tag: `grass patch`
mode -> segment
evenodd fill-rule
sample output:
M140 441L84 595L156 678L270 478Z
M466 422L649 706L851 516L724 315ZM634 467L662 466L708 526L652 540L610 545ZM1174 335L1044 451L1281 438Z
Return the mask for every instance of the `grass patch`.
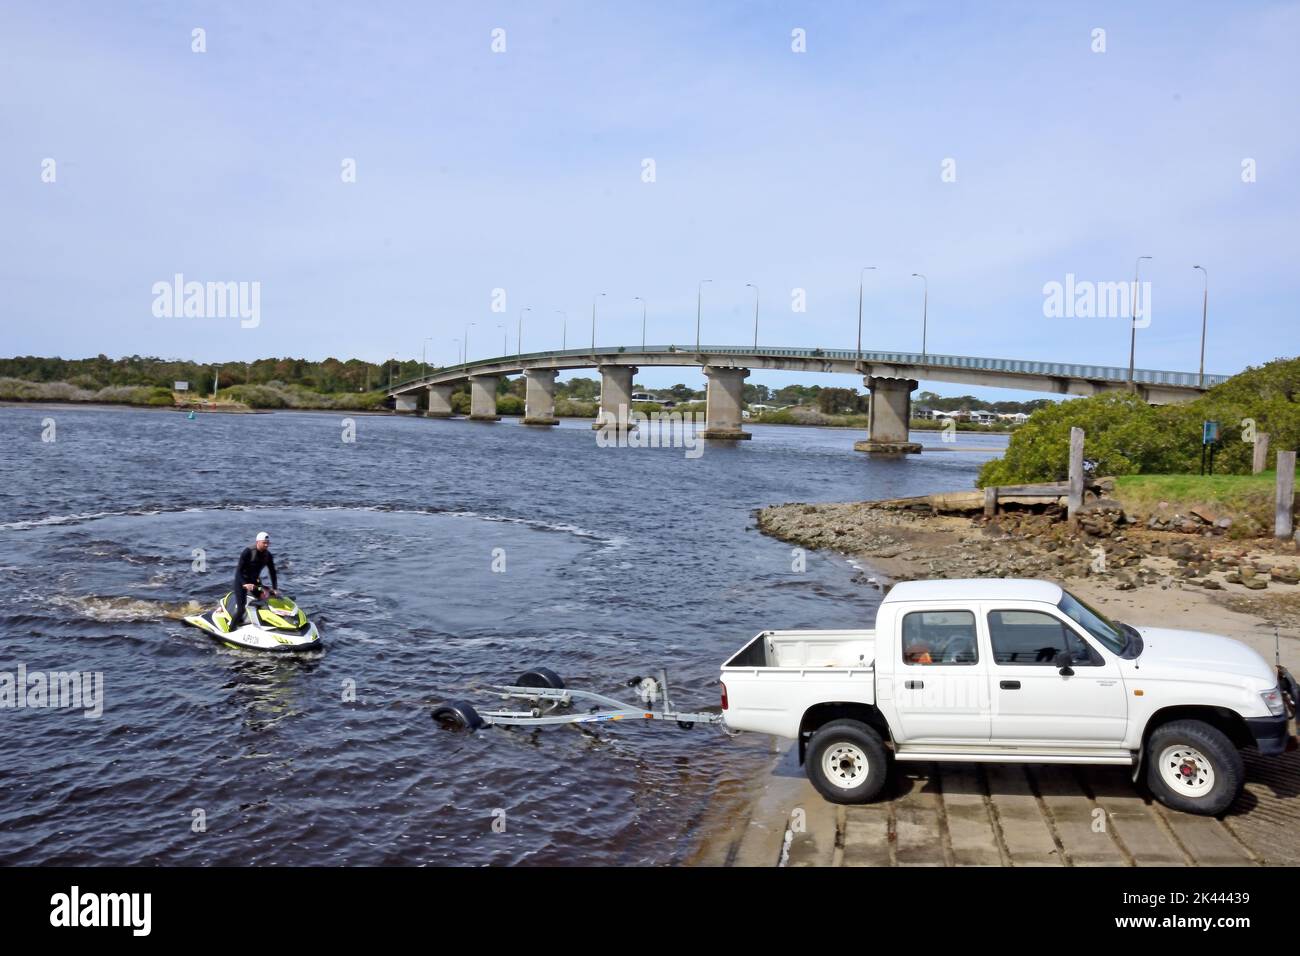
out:
M1232 517L1236 523L1256 526L1260 530L1271 529L1273 523L1276 477L1275 472L1269 471L1254 475L1212 475L1160 474L1124 475L1116 477L1115 497L1129 510L1146 514L1154 513L1162 502L1167 503L1169 511L1185 513L1194 508L1205 509L1218 515Z

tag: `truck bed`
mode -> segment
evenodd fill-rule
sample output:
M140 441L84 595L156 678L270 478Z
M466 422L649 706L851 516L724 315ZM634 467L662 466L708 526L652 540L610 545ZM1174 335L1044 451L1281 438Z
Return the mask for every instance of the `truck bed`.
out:
M799 630L762 632L723 665L721 676L729 700L723 716L730 729L769 733L793 738L797 736L802 715L812 706L832 702L874 702L874 673L875 631L868 629L846 630Z
M724 670L735 668L869 668L874 661L874 629L854 629L850 630L794 630L762 632L723 665Z

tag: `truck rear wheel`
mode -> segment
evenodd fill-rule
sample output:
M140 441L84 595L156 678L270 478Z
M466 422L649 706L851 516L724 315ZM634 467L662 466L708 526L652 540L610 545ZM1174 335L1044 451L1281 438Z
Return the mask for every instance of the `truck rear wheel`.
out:
M1177 720L1156 728L1151 734L1146 744L1147 783L1155 798L1170 808L1199 815L1217 815L1227 810L1241 792L1244 782L1244 762L1241 754L1224 733L1209 724L1194 720Z
M872 728L858 721L843 719L829 722L813 733L806 752L806 772L813 786L830 802L842 804L865 803L875 798L883 788L888 774L888 755L879 735Z

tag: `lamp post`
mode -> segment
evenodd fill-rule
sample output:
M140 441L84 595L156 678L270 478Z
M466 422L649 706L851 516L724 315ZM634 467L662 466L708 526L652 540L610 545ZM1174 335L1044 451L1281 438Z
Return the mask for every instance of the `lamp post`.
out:
M524 307L520 312L518 321L517 340L517 356L522 355L522 328L523 312L531 311L531 307Z
M922 278L924 286L923 299L923 336L922 361L924 364L927 360L928 310L928 278L923 274L913 272L912 276Z
M642 349L644 352L646 345L646 302L641 296L634 297L634 301L641 301L643 306L642 327Z
M603 297L607 294L603 292L593 297L592 320L592 351L594 354L596 347L596 304L599 297Z
M1152 256L1139 256L1135 263L1135 275L1132 294L1130 298L1131 316L1130 357L1128 375L1128 383L1131 390L1134 386L1135 356L1136 322L1137 296L1138 295L1140 262L1144 260L1150 260Z
M469 328L476 325L476 323L467 323L464 337L462 340L462 365L467 364L468 358L468 336Z
M754 335L754 348L757 349L758 343L759 298L759 289L754 283L746 283L746 287L753 288L755 292Z
M503 332L503 347L502 356L504 357L508 351L508 334L504 325L500 324L496 327Z
M1208 273L1201 265L1194 265L1193 269L1202 271L1204 280L1203 305L1199 372L1198 384L1204 388L1204 361L1207 323L1208 301Z
M427 377L428 373L427 358L427 343L433 340L433 337L427 337L423 340L422 347L422 364L424 377Z
M857 339L857 363L861 367L862 357L862 324L863 302L863 288L865 271L876 270L874 266L863 267L860 271L859 295L858 312Z
M562 351L567 349L567 312L560 310L555 310L556 314L562 315Z
M701 320L702 296L702 285L714 281L710 279L702 279L697 288L697 354L700 350L700 346L701 342L700 338Z

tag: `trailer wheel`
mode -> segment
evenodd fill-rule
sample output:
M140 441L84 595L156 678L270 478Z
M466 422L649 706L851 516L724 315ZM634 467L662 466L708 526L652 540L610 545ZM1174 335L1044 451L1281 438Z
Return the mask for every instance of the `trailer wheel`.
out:
M474 731L482 727L486 724L471 704L461 701L452 701L438 706L433 711L431 716L442 728L460 731Z
M517 680L514 686L556 689L565 689L564 680L554 671L545 667L537 667L524 672Z
M880 736L866 724L854 720L843 719L831 721L819 728L812 736L807 749L806 772L813 785L829 802L843 804L865 803L875 798L885 785L888 772L888 757Z
M1147 784L1156 799L1173 809L1200 815L1217 815L1227 810L1241 792L1244 782L1244 763L1241 753L1221 731L1206 723L1195 720L1176 720L1154 729L1146 744Z

